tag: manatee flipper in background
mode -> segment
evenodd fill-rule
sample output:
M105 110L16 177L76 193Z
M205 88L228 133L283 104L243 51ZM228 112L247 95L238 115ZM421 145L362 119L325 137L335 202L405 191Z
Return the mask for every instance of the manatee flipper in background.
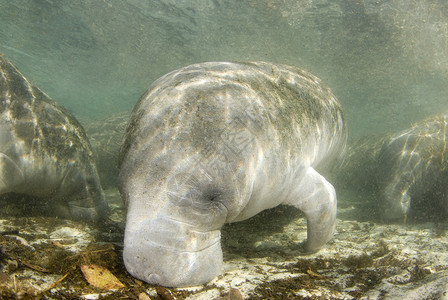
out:
M0 152L0 194L6 193L10 191L11 187L14 186L23 181L23 173L14 161L6 155Z
M292 205L305 213L307 221L307 233L306 250L313 252L319 250L322 246L332 238L335 230L335 225L337 206L337 200L334 187L321 175L311 167L309 166L299 185L291 192L291 199L288 204Z
M80 168L77 164L73 164L66 167L66 172L64 175L56 194L59 199L54 199L57 201L52 201L52 207L58 215L66 218L90 220L94 220L102 216L108 209L106 201L99 201L99 199L104 199L103 192L99 180L97 180L98 176L96 169L93 167L86 173L92 176L86 176L85 167Z
M14 190L14 188L23 183L24 179L24 173L22 169L16 162L16 157L12 155L15 151L16 146L12 137L10 129L10 124L8 124L1 119L0 126L0 194L8 193Z

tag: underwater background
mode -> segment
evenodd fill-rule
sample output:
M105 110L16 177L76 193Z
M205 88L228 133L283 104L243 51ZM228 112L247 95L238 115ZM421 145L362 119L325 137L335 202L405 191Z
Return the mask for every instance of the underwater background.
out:
M448 105L448 2L428 0L399 0L391 1L369 0L225 0L107 0L52 1L48 0L0 0L0 50L37 86L72 112L81 122L131 109L141 95L155 79L174 69L196 62L230 60L235 61L262 60L299 66L319 77L327 83L341 102L345 111L351 139L374 132L397 131L424 117L446 109Z
M444 0L76 0L0 0L0 50L31 82L69 110L84 126L94 150L104 152L95 158L111 211L108 221L100 226L46 216L8 216L6 205L0 208L0 296L9 295L13 299L24 294L24 299L59 299L63 296L95 300L99 290L89 286L79 268L88 264L102 265L114 273L126 287L105 296L134 299L144 294L152 299L165 299L156 289L135 280L127 273L122 262L123 237L125 210L116 186L117 152L129 113L143 93L153 81L170 71L194 63L209 61L236 61L259 60L298 66L317 76L327 84L342 104L349 132L349 146L355 145L364 136L388 137L386 133L398 133L426 117L448 111L448 1ZM307 224L301 213L284 206L258 215L246 221L224 226L222 235L225 266L224 274L199 290L170 290L179 299L243 299L230 297L233 288L239 289L246 299L315 299L447 299L448 281L448 224L445 217L435 220L431 210L416 222L383 222L373 207L379 196L369 174L377 166L375 144L361 144L350 153L348 165L338 178L329 177L335 185L338 196L338 217L335 237L318 253L304 256L297 247L306 237ZM444 168L439 180L446 180L448 173Z

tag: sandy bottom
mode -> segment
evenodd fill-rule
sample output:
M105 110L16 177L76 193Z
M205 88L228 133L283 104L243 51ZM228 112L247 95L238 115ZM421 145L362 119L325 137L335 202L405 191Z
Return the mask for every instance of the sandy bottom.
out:
M206 285L185 289L167 289L154 287L134 279L125 270L121 258L124 223L124 210L116 190L111 190L106 193L112 209L110 220L100 225L89 224L42 216L21 217L13 214L10 209L0 211L0 299L69 299L73 298L90 299L312 299L448 299L448 223L380 224L368 219L369 212L353 201L339 201L337 231L332 241L317 253L308 255L303 252L302 243L306 237L306 223L299 211L286 207L264 212L247 221L227 225L222 232L225 261L223 274ZM81 271L81 266L92 264L101 266L113 273L126 287L115 290L102 290L91 285Z

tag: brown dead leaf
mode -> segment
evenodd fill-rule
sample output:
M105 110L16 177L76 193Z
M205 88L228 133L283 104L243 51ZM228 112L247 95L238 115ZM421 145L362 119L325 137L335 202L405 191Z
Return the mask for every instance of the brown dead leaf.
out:
M229 299L232 300L242 300L244 299L239 289L234 288L230 287L229 295Z
M64 247L59 241L54 240L52 241L51 241L53 245L61 249L65 248Z
M315 272L313 272L310 268L306 271L308 272L306 273L312 277L314 277L320 279L324 279L328 278L324 276Z
M93 286L101 289L108 290L117 289L125 287L109 270L101 266L91 264L89 265L81 265L81 269L87 281Z
M167 289L161 286L157 286L156 289L157 294L164 300L175 300L174 296L172 296L171 292Z
M138 295L138 300L151 300L151 299L148 295L143 292Z
M10 277L7 273L3 272L0 272L0 288L2 285L7 286L12 282L12 281Z

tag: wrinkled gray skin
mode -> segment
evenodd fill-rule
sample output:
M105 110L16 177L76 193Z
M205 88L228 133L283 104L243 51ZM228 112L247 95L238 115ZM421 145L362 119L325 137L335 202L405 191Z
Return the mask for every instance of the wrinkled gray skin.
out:
M432 218L434 213L448 214L448 113L441 115L431 117L415 124L410 128L396 134L386 139L378 153L377 164L377 179L382 197L381 210L384 218L388 220L403 220L408 216L418 215ZM425 213L432 211L429 215Z
M261 211L282 204L294 205L306 214L308 225L307 250L317 251L333 236L336 216L336 197L334 187L315 170L326 167L339 156L345 146L346 134L341 107L331 91L312 75L298 68L261 62L244 63L212 62L188 66L172 72L158 79L140 99L132 113L121 151L121 168L119 176L119 188L128 208L123 253L126 269L134 276L149 283L175 287L196 285L208 282L220 273L223 259L220 242L220 230L224 223L247 219Z
M4 56L0 55L0 194L14 193L37 197L49 205L49 210L52 214L65 218L91 220L98 220L105 216L107 210L107 206L93 159L91 148L83 129L74 117L60 105L55 102L37 88L32 86L29 82Z

